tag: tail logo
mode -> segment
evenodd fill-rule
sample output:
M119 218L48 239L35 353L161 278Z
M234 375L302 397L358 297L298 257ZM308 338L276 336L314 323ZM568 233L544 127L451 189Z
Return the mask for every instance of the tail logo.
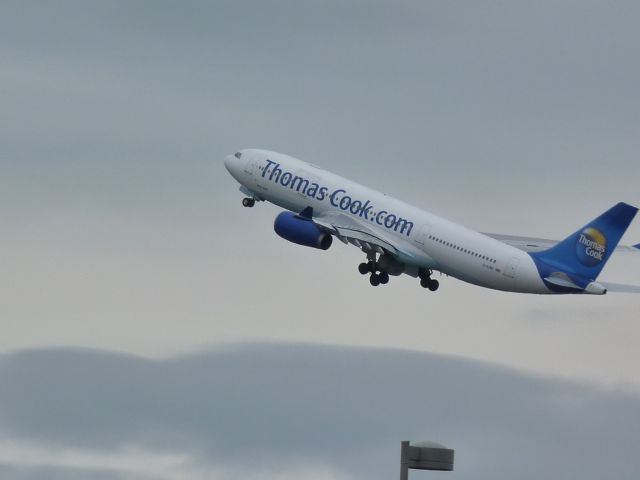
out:
M592 227L588 227L578 234L576 245L576 253L579 261L586 266L592 267L603 261L606 254L607 240L603 233L597 229Z

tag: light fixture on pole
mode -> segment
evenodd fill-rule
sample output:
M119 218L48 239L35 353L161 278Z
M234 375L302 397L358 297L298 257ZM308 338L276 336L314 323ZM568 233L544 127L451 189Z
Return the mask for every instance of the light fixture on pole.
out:
M454 462L454 450L433 442L419 442L412 444L408 441L401 441L401 465L400 480L408 480L408 469L430 470L445 471L452 471Z

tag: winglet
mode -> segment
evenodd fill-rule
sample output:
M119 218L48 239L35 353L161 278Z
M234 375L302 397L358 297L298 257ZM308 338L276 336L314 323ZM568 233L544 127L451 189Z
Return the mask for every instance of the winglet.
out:
M308 206L302 210L298 215L298 217L299 217L306 220L312 220L313 214L313 208L310 206Z
M640 242L639 244L633 245L633 247L640 250Z

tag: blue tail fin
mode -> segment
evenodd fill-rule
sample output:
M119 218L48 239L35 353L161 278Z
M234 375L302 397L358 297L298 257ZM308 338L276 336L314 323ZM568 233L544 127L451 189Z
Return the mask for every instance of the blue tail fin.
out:
M574 276L583 281L594 281L615 249L621 238L639 209L625 203L619 203L553 247L547 250L530 254L538 265L541 260L545 265L547 271L559 271Z

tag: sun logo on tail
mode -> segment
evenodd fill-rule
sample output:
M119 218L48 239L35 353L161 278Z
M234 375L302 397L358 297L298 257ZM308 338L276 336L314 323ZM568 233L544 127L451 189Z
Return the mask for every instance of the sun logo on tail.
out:
M576 253L579 261L586 266L593 267L603 261L606 254L607 240L603 233L597 229L592 227L588 227L578 234L576 245Z

